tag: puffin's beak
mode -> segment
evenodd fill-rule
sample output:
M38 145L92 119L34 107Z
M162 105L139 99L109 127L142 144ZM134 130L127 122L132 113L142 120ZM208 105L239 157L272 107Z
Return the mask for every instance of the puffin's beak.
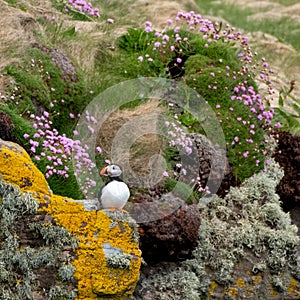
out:
M107 165L106 167L102 168L100 172L100 175L105 176L109 176L109 173L107 169L108 167Z

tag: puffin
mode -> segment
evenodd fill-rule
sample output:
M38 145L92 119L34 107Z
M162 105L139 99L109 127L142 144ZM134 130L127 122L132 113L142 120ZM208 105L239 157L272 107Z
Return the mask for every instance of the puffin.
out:
M119 165L115 164L111 164L100 170L100 175L109 177L109 181L101 190L99 195L100 209L115 209L122 210L126 204L130 196L130 192L128 186L123 182L122 177L122 169Z

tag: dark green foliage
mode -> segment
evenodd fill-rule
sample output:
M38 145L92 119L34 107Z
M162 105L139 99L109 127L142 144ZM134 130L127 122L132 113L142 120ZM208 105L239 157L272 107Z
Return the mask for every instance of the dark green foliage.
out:
M129 52L135 52L142 53L147 50L149 49L149 44L153 41L154 37L154 33L146 33L145 29L140 29L128 28L128 33L119 37L117 41L117 45L121 48Z
M35 132L35 128L34 130L30 121L25 119L25 118L20 117L18 113L14 110L9 108L8 106L0 105L0 110L5 112L6 113L10 116L12 120L14 125L13 130L13 135L17 142L19 144L27 150L29 151L30 146L28 140L23 137L24 133L29 133L27 134L33 135Z
M237 70L237 59L231 59L235 50L231 48L231 51L224 46L224 53L223 50L223 42L213 44L213 51L204 50L206 55L198 54L190 57L186 62L186 74L184 78L187 85L196 90L208 103L215 112L218 119L222 121L221 125L228 145L228 153L229 161L233 166L233 173L242 181L258 171L262 168L262 164L256 167L256 160L263 161L264 157L261 152L257 153L255 149L263 150L265 146L262 142L265 134L264 130L261 128L261 124L253 113L251 113L249 107L244 105L243 101L234 101L230 99L233 92L233 88L245 79L240 76L235 79L228 75L229 73L224 67L230 66L230 75L233 67ZM255 136L249 133L249 124L254 124L255 128ZM187 124L184 115L180 119L185 124L189 126L193 126L192 120ZM225 61L231 62L231 64L225 64L218 61L222 56ZM239 138L240 143L231 144L236 136ZM245 125L236 119L239 118L250 123ZM249 151L249 156L245 159L242 154ZM246 139L252 139L253 143L246 142ZM217 86L215 90L207 87ZM216 108L218 104L221 108ZM195 124L197 129L197 122Z

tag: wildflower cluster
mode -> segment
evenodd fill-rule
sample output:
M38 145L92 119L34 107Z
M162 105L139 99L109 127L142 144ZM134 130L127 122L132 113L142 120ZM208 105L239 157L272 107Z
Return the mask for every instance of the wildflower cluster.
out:
M263 56L260 60L257 53L252 51L248 44L248 38L231 25L211 21L192 11L187 13L179 12L173 20L167 20L164 30L155 30L150 20L145 23L145 32L153 37L147 48L137 58L140 64L148 63L149 67L154 66L163 65L166 76L173 78L182 77L185 82L203 96L214 110L225 135L227 146L232 149L235 161L249 159L254 160L256 166L263 167L264 161L259 156L265 156L267 148L271 149L274 145L265 145L272 139L272 120L274 116L274 111L270 106L270 102L274 93L270 75L274 73ZM256 88L257 82L266 87L267 93L263 96L258 93ZM218 44L223 49L234 48L235 55L226 58L226 50L218 50ZM197 69L197 60L205 56L210 58L206 68L201 62ZM270 138L265 139L261 138L267 132ZM275 123L274 127L280 127L281 123ZM265 144L261 143L261 139Z
M99 12L99 8L93 8L91 2L87 2L83 0L69 0L67 1L63 1L65 2L65 6L64 10L67 14L69 11L70 10L75 10L79 12L83 13L89 16L95 17L99 17L100 16Z
M211 193L208 186L202 187L201 179L202 178L198 176L194 181L195 182L194 184L194 188L193 188L198 194L203 195L210 195Z
M173 122L166 121L165 124L169 129L168 134L171 138L169 145L173 147L176 146L181 148L188 155L192 153L192 143L193 143L191 139L183 129L180 121L176 120L177 121ZM175 114L175 118L177 117Z
M48 112L44 111L42 116L31 114L30 117L34 122L32 126L37 132L32 136L26 133L24 134L24 138L29 139L30 149L33 154L36 161L44 160L47 161L45 177L49 178L54 175L58 175L67 178L70 176L72 169L71 164L73 155L74 160L75 176L81 172L85 172L85 182L79 183L79 184L84 195L88 193L89 188L96 186L96 182L88 176L96 166L94 162L90 158L88 151L89 149L88 145L82 145L80 140L72 139L66 136L66 134L60 134L52 125L52 121L48 118L50 117ZM91 116L86 111L86 119L93 123L87 127L91 133L95 132L93 126L96 122L95 118ZM102 151L100 147L96 147L96 151L100 154ZM74 118L74 114L70 114L70 118ZM75 130L74 132L74 137L78 134Z
M175 121L166 121L165 125L167 128L168 144L171 148L175 148L181 153L188 156L192 154L193 150L193 141L189 135L184 129L183 123L179 121L176 112L174 116ZM173 177L178 180L180 175L180 174L184 176L190 175L188 170L191 166L186 165L182 162L177 162L173 168L173 174L167 171L162 172L163 177ZM208 186L203 187L201 182L201 178L198 176L190 181L192 185L190 189L194 192L194 196L198 199L205 195L209 195L210 191ZM169 106L173 107L173 103L169 102Z

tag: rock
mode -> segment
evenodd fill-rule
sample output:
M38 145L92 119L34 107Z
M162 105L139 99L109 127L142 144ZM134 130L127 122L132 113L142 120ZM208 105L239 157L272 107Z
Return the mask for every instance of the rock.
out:
M228 194L223 199L215 195L206 206L200 207L201 221L198 233L198 243L193 253L193 258L186 260L181 263L164 263L146 268L142 268L142 275L134 294L134 299L138 300L145 299L172 299L176 300L185 299L193 300L204 299L247 299L251 300L260 299L277 300L286 299L300 299L300 268L299 239L296 226L291 223L290 215L281 210L279 198L275 191L277 185L283 175L279 165L272 160L267 168L267 172L261 172L245 181L238 187L231 188Z
M24 149L13 143L0 140L0 216L1 228L0 237L1 241L0 250L0 299L9 299L25 299L23 295L27 294L34 299L56 299L68 297L68 299L97 299L102 298L117 299L129 297L134 291L139 275L141 260L141 253L139 249L137 227L136 222L126 213L120 212L92 210L95 201L78 201L53 194L41 172L37 169ZM89 210L84 209L89 206Z
M180 261L191 256L191 252L197 245L198 234L197 234L200 223L200 214L197 205L190 205L182 204L181 207L172 213L157 220L152 222L139 224L139 228L141 248L144 258L149 265L161 261Z
M228 193L230 186L237 186L239 182L233 173L233 167L229 164L226 153L226 150L217 145L213 145L204 135L193 133L191 136L196 145L199 162L199 175L201 179L201 186L204 187L207 185L215 189L217 195L223 197ZM212 171L212 165L214 166Z
M10 116L5 112L0 110L0 138L4 140L13 141L15 141L15 139L13 136L13 131L14 125L12 120Z
M278 146L275 151L274 158L284 170L284 175L282 179L277 186L276 190L282 200L284 209L288 211L291 208L296 205L300 205L300 144L300 135L294 135L288 132L281 131L277 131Z
M299 215L300 207L300 172L299 174L300 166L300 136L291 134L292 133L281 131L277 132L278 145L275 151L274 158L284 170L284 175L277 187L276 190L282 202L282 206L285 211L290 212L291 218L294 224L298 226L298 236L300 236L300 213ZM300 244L299 247L300 250Z

